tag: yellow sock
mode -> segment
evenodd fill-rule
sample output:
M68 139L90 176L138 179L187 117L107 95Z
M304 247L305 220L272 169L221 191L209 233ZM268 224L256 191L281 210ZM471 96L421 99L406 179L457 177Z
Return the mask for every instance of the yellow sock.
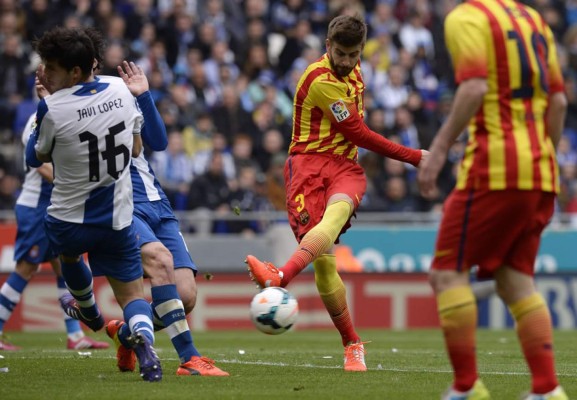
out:
M540 394L546 393L554 389L558 384L555 371L552 338L552 325L549 311L543 298L537 291L531 295L509 306L509 309L516 322L516 328L518 337L525 357L532 375L532 392Z
M330 254L323 254L314 261L313 265L315 272L315 281L317 289L326 308L335 326L341 334L342 340L344 346L351 342L355 343L360 341L360 338L354 329L351 316L350 315L346 299L346 288L337 271L335 256Z
M330 204L326 209L322 220L304 236L300 243L298 248L292 255L283 268L283 286L286 286L295 276L320 255L329 251L349 218L351 211L351 205L346 201L342 200Z
M437 297L437 304L441 327L443 331L447 350L454 372L454 388L459 391L468 391L474 384L478 376L477 370L475 344L476 346L477 309L476 300L469 285L451 288L440 293Z

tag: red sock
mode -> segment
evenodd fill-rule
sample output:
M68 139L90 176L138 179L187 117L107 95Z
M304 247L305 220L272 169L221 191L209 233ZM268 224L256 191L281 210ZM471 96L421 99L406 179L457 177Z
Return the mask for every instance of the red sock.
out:
M444 291L437 296L437 300L441 327L443 331L448 355L454 370L454 381L453 386L457 391L465 392L471 389L478 377L476 361L476 347L477 308L474 296L469 286L459 286Z
M543 394L554 390L558 383L556 376L552 339L552 325L549 311L543 299L539 293L535 293L529 297L525 298L510 306L511 312L516 321L516 326L517 334L521 344L522 349L532 375L532 392L536 394Z
M336 260L334 255L325 254L321 256L314 261L315 277L315 281L318 291L325 306L335 326L341 335L344 347L349 343L355 343L360 341L360 338L354 329L351 316L348 308L346 296L346 289L336 269Z

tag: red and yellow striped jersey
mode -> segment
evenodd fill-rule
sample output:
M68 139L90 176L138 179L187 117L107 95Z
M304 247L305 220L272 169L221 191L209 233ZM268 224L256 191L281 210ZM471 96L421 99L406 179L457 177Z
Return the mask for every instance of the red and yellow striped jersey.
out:
M362 118L364 114L363 98L364 84L361 75L360 61L347 77L339 78L333 71L327 54L324 54L320 59L309 65L298 83L294 99L292 140L289 149L289 154L314 153L322 153L339 155L353 160L357 159L357 146L345 138L338 124L349 118L358 115Z
M564 90L563 77L557 60L556 45L551 31L537 11L511 0L472 0L457 6L447 17L445 23L445 35L447 46L452 58L457 83L472 78L487 78L488 91L478 112L469 125L469 141L460 167L456 185L456 189L483 188L493 190L509 189L536 190L555 192L559 191L558 169L554 147L546 129L546 113L550 94Z

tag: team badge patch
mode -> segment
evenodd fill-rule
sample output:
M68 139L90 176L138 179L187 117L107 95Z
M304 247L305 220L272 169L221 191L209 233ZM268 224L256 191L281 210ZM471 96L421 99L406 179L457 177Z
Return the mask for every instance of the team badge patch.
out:
M34 258L38 257L39 255L39 247L38 245L34 245L29 251L29 257Z
M310 216L307 210L303 210L299 215L299 220L302 225L306 225L309 221L310 220Z
M341 122L348 118L350 115L350 113L344 101L340 99L339 100L335 102L330 105L331 111L337 121L337 122Z

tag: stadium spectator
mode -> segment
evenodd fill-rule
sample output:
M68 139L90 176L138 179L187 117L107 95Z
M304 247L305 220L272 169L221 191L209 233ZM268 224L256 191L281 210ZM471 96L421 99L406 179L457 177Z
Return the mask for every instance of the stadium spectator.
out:
M426 27L424 21L424 16L417 10L415 9L410 12L406 22L403 23L399 31L399 37L402 47L412 55L416 55L419 48L423 48L427 58L433 58L435 52L432 34Z
M231 153L225 137L219 132L214 132L211 136L212 140L212 145L204 150L198 151L193 158L193 166L194 176L197 177L207 172L210 168L215 152L219 153L222 160L224 174L227 180L233 180L236 176L236 169L233 155Z
M286 152L287 148L283 135L278 129L272 128L265 131L260 143L256 145L252 155L257 161L261 171L268 171L271 162L275 155L282 152Z
M218 150L213 150L210 154L209 164L207 170L195 178L191 184L188 199L187 209L192 210L197 210L197 216L207 210L216 212L217 216L212 225L209 232L218 233L227 233L227 227L226 222L217 217L227 214L231 211L230 203L231 195L231 190L229 186L229 180L225 174L224 169L223 153ZM233 175L232 179L236 178Z
M173 208L177 210L185 210L186 200L193 177L193 161L186 153L184 148L182 131L171 131L168 135L168 145L165 151L155 152L151 156L150 161L157 178Z
M498 294L508 307L516 325L517 334L531 377L531 390L524 400L546 399L567 400L568 396L559 384L555 370L551 317L547 304L535 287L533 276L535 261L542 232L553 214L559 178L555 151L562 133L567 101L563 91L563 76L558 62L554 35L539 14L518 2L505 3L491 0L481 3L467 2L456 7L445 20L445 35L455 71L455 82L459 84L451 111L430 146L431 154L419 171L418 180L423 196L435 194L436 183L450 148L470 123L471 129L464 158L459 168L456 186L446 201L437 239L430 274L430 281L436 296L438 313L448 355L455 379L441 399L490 399L490 393L478 376L476 354L477 303L470 284L470 269L476 265L478 278L494 278ZM532 43L535 37L541 37L548 53L529 45L525 49L540 67L531 70L535 84L521 84L508 78L524 68L516 46L504 46L507 33L521 43ZM532 146L507 145L512 142L536 144ZM511 7L515 8L516 18L511 16Z
M29 60L27 55L22 52L21 37L16 34L9 34L4 38L2 48L0 54L0 116L0 131L5 130L11 131L13 127L18 107L24 100L33 96L28 81L28 74Z
M223 85L220 100L210 110L210 116L214 125L215 129L224 135L228 144L232 144L232 137L245 129L251 118L251 114L241 106L240 99L239 89L236 84L230 84Z

